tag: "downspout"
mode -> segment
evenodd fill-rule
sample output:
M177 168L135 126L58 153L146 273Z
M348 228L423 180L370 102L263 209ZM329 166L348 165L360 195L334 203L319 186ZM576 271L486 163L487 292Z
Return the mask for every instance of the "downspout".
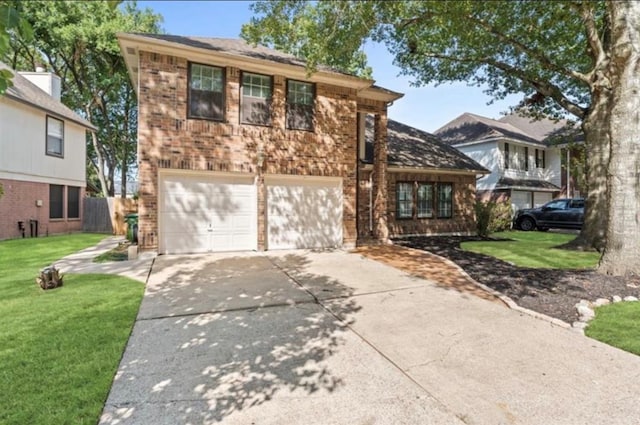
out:
M372 194L373 184L372 186L373 181L372 178L373 174L371 171L369 174L369 233L371 234L373 230L373 192Z

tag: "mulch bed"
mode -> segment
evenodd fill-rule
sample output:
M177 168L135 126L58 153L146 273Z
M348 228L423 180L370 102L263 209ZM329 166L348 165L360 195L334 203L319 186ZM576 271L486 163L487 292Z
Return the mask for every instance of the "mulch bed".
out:
M622 277L606 276L591 270L570 270L540 269L519 267L492 257L462 250L460 244L467 241L484 241L497 239L469 236L443 236L441 237L414 237L395 240L396 244L431 252L451 260L461 267L475 280L513 299L518 305L570 323L576 321L578 317L575 306L582 299L593 301L599 298L610 298L615 295L640 297L640 276Z

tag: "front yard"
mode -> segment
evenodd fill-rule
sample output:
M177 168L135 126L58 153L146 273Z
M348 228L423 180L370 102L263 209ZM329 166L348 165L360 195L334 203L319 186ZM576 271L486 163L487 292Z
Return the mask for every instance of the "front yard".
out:
M576 235L550 232L526 232L513 231L493 234L491 239L475 237L416 237L399 240L397 243L432 252L452 260L466 271L472 278L508 296L521 306L559 319L571 324L579 318L575 306L582 299L593 302L599 298L611 298L615 295L640 297L640 277L617 277L601 275L594 271L599 258L597 253L581 252L555 248L573 239ZM595 318L587 329L586 334L614 346L639 354L638 346L633 341L640 341L640 301L620 307L616 304L597 309Z
M143 284L123 277L104 275L64 275L64 287L46 291L41 290L34 281L39 269L66 255L96 244L104 235L77 234L34 239L0 241L0 315L2 322L0 329L0 389L0 424L93 424L97 422L135 318L143 292Z

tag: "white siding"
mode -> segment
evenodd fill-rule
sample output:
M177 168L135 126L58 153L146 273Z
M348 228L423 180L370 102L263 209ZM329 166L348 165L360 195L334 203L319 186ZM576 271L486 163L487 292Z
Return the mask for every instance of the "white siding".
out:
M485 142L487 143L482 143L459 147L458 150L476 161L486 168L492 173L476 181L476 190L492 190L495 186L500 177L502 170L502 166L504 159L502 152L497 146L497 142Z
M64 158L46 155L46 113L32 107L2 96L0 100L0 178L86 187L86 130L81 126L64 119Z

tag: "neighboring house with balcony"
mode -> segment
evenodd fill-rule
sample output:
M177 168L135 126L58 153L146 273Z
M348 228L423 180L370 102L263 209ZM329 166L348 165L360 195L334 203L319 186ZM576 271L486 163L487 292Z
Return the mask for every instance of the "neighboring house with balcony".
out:
M403 95L374 85L373 81L322 67L309 76L304 62L292 56L268 48L251 46L240 40L143 34L118 34L118 39L138 98L139 242L141 248L166 253L305 248L348 247L371 237L381 240L406 233L469 232L474 230L475 173L483 168L469 160L462 168L433 166L411 158L387 156L387 107ZM367 161L365 131L367 114L371 116L371 156ZM393 221L399 210L403 215L403 226ZM418 181L433 182L432 186L418 186ZM395 181L412 184L396 186Z
M566 153L567 145L576 141L576 133L566 121L555 121L548 119L537 120L515 113L496 120L469 113L465 113L437 130L435 134L445 142L486 167L491 173L479 179L476 186L478 199L509 201L514 210L540 206L562 193L573 192L567 185L566 172L563 167L563 157Z
M17 73L1 62L0 68L13 72L12 86L0 97L0 181L4 189L4 195L0 199L0 239L48 235L82 230L82 204L86 183L86 132L95 130L94 126L60 102L60 78L48 72L33 72Z

